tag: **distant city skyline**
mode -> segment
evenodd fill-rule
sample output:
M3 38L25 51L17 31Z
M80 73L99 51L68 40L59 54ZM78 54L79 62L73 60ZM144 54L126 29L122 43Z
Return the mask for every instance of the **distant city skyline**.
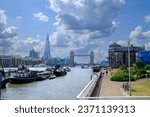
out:
M76 53L88 53L92 50L95 54L95 58L97 61L101 61L107 58L109 45L115 42L121 45L126 45L127 40L131 38L131 43L135 46L145 46L148 51L150 48L150 6L149 8L150 1L146 0L82 0L42 0L38 1L32 0L12 0L14 1L6 0L0 0L0 53L2 53L4 48L6 54L14 54L24 56L28 56L30 50L33 48L40 53L41 57L44 55L45 39L45 35L49 32L50 36L51 52L52 50L51 56L56 57L65 57L69 56L70 51L72 50Z

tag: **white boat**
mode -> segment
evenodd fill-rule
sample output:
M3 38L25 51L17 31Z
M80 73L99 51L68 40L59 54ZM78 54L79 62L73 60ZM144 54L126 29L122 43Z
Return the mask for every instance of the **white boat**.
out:
M56 78L56 75L52 74L49 76L49 79L53 79Z

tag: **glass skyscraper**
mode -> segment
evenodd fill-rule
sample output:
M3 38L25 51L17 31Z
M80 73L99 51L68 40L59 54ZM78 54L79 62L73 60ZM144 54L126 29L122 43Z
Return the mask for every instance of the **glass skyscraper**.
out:
M47 35L45 45L44 58L44 62L47 63L50 58L50 45L49 38L49 34L47 32Z

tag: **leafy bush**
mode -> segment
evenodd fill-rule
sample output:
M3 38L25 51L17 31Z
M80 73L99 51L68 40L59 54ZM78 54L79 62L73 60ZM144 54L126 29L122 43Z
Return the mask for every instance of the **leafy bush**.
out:
M135 63L133 65L132 63L131 71L134 75L138 70L138 69Z
M145 68L145 70L150 70L150 65L146 65Z
M119 69L124 71L127 72L127 66L123 65L119 67Z
M129 77L127 73L123 73L125 74L121 74L115 75L111 77L111 81L129 81ZM131 75L131 81L135 81L134 77Z
M148 73L144 70L139 70L138 72L141 74L146 74Z
M147 65L142 61L136 61L135 63L138 69L142 69Z
M134 74L133 77L136 81L137 80L141 78L141 75L138 74Z
M135 80L143 78L147 77L145 76L147 75L144 75L148 73L144 70L142 68L140 71L139 69L136 73L135 72L133 76Z

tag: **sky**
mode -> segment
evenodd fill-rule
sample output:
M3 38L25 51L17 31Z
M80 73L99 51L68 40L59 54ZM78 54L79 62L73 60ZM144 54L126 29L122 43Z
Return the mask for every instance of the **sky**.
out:
M95 61L99 61L106 60L108 55L108 51L109 45L115 42L123 46L127 46L127 40L130 40L134 46L144 46L148 51L150 48L150 0L12 0L14 1L6 0L0 0L0 55L4 52L7 54L12 54L24 56L29 56L29 52L33 47L36 51L40 52L40 56L43 56L47 32L50 36L51 54L52 57L65 57L69 56L70 51L73 50L77 54L88 54L92 51L94 51L95 57Z

